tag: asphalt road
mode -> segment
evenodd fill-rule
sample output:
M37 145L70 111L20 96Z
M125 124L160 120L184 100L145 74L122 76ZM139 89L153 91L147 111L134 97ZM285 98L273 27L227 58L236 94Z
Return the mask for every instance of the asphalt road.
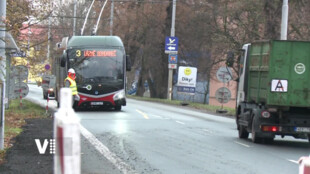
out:
M210 173L219 174L224 173L247 174L280 173L298 173L298 166L297 162L299 158L310 154L310 146L307 140L297 140L290 137L280 138L278 136L273 144L253 144L250 139L246 140L239 140L234 119L212 115L190 109L162 104L140 101L128 99L127 106L123 107L121 111L106 111L76 112L77 116L81 119L82 165L82 173L144 173L149 174L153 173L174 174L191 174ZM30 85L30 91L27 97L29 100L41 102L43 106L47 102L43 100L42 91L34 85ZM50 99L49 104L51 109L56 107L56 102Z

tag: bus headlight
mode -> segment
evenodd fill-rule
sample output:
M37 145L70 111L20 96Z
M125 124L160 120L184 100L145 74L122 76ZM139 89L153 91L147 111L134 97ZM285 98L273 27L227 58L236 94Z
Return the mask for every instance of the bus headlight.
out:
M122 91L121 91L117 93L113 96L113 100L119 100L125 98L125 93L123 89Z

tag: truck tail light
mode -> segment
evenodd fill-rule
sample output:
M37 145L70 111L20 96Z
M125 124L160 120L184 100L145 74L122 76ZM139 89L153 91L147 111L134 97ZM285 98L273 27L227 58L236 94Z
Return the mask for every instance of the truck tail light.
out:
M276 132L280 131L279 127L277 126L263 126L261 127L262 131L269 132Z
M270 113L267 111L263 111L261 114L262 117L265 118L270 118Z

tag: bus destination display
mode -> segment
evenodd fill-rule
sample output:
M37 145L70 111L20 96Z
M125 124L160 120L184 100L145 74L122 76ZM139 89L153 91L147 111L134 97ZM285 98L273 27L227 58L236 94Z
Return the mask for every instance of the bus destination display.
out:
M116 50L86 50L80 51L82 50L76 50L76 57L82 57L80 56L87 57L116 57Z

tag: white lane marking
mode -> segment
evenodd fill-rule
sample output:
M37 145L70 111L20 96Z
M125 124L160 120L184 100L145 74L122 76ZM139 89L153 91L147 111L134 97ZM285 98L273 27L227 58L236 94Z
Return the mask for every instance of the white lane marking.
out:
M286 159L289 161L296 164L299 164L299 162L294 160Z
M164 118L161 116L155 115L151 115L158 118Z
M235 143L243 146L249 148L250 146L246 144L235 141L234 140Z
M185 123L178 121L176 121L177 123L182 124L184 125Z
M80 130L82 135L96 148L99 153L100 153L106 158L117 168L125 174L137 174L137 172L130 166L124 162L113 153L104 145L91 133L85 128L81 125L80 126Z
M203 129L203 131L210 133L214 133L213 132L207 129Z
M146 119L149 119L148 115L145 113L137 109L135 110L142 115L144 115L142 116Z

